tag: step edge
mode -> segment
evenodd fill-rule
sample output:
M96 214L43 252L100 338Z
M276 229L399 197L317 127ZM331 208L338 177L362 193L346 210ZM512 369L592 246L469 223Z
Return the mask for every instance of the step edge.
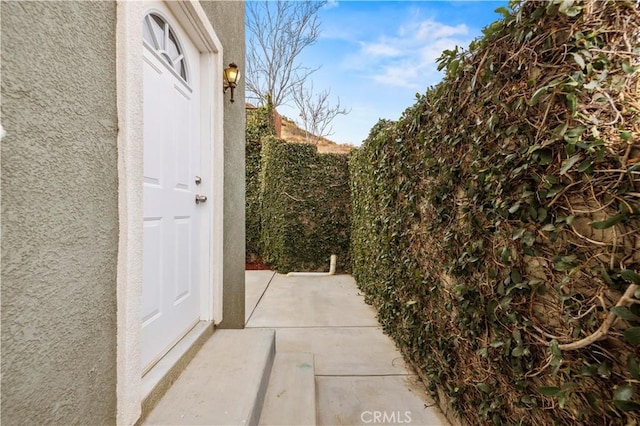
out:
M176 381L187 367L199 351L214 333L215 327L214 323L210 321L200 321L150 370L143 377L141 382L142 394L141 414L135 425L141 425L170 388Z
M262 376L259 383L256 395L248 416L247 417L247 424L253 426L257 426L261 415L264 402L276 354L276 332L272 329L266 329L271 332L271 341L267 352Z
M314 426L318 424L317 416L318 416L317 406L317 402L315 374L315 354L311 352L296 352L288 351L286 352L276 352L275 356L290 355L304 355L308 357L308 361L311 365L310 373L312 378L311 389L309 389L311 395L309 407L309 411L312 415L310 416L312 421L303 424L306 426ZM268 425L268 423L258 423L264 425ZM276 361L274 358L274 366ZM266 391L265 396L266 398Z

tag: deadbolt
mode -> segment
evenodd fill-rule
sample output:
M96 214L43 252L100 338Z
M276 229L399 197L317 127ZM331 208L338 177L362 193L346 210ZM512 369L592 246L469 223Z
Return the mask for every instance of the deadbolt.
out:
M205 195L201 195L197 194L195 198L196 205L197 204L203 203L207 201L207 197Z
M196 185L200 185L202 181L201 177L200 176L196 176L195 179L195 183Z

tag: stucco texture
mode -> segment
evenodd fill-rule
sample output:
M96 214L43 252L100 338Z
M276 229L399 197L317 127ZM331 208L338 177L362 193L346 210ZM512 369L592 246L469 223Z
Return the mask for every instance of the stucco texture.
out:
M244 80L242 77L234 93L235 103L229 102L229 93L225 93L224 106L224 155L225 159L224 172L224 249L223 319L220 328L244 328L245 278L244 272L245 246L245 88ZM225 65L234 62L238 65L241 73L245 72L245 35L244 24L245 4L240 1L200 1L202 6L223 46L223 57Z
M1 122L8 134L2 141L1 202L2 206L1 277L1 306L2 382L1 423L9 425L30 424L114 424L116 411L116 271L118 216L116 138L117 134L115 52L116 6L114 2L2 2L0 7L1 19L2 97Z

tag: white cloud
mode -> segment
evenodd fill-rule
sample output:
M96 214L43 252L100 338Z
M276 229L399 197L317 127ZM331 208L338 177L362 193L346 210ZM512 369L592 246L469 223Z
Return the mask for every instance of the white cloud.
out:
M468 27L464 24L453 26L446 25L432 20L428 20L419 23L416 28L409 29L410 33L415 34L415 39L421 41L437 40L442 38L446 38L454 36L466 36L469 32Z
M360 49L355 54L348 57L343 64L347 68L360 71L367 77L380 84L416 89L422 91L439 80L436 60L444 50L453 48L457 45L466 47L471 40L469 28L465 24L449 25L430 19L414 20L400 24L393 35L382 34L370 41L359 41Z
M409 66L406 64L398 64L396 65L389 65L383 66L379 72L369 77L375 81L375 82L386 85L415 89L419 89L422 87L417 80L419 79L418 71L415 67Z
M327 1L323 7L323 9L331 9L339 6L339 4L338 0L327 0Z
M378 57L394 57L399 56L402 54L401 50L390 44L383 42L378 42L380 43L363 44L363 53L368 55L372 55Z

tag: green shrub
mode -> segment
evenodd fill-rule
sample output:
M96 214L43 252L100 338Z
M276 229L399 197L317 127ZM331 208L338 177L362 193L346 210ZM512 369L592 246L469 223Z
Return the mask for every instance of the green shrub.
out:
M380 322L426 381L434 395L470 424L625 424L637 421L640 407L640 315L640 279L640 181L639 49L640 17L636 4L610 1L515 2L513 10L499 9L505 17L484 30L485 36L471 44L469 52L445 51L439 62L446 75L442 83L428 90L397 122L379 122L365 143L351 158L353 274L369 301L378 309ZM619 319L603 338L590 342L584 340L616 315Z
M270 105L247 111L246 138L245 156L246 190L246 221L245 225L246 233L246 261L255 261L261 257L260 237L261 229L260 204L261 143L261 139L265 136L274 134L273 111Z
M338 268L344 271L349 267L350 203L348 156L336 154L318 154L314 145L289 143L274 137L267 137L262 139L261 210L262 225L261 238L263 260L280 272L328 270L330 254L338 255Z

